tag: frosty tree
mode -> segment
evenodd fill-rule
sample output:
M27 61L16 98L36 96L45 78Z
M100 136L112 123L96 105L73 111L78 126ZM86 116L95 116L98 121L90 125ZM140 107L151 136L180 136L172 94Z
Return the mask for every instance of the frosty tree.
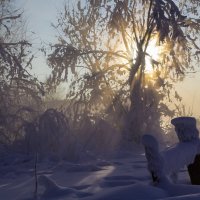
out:
M54 88L62 82L71 80L71 84L70 91L67 97L72 100L73 108L72 114L73 118L79 121L86 116L97 116L105 119L111 122L116 127L123 130L127 133L128 139L139 141L140 135L147 130L152 132L161 131L160 118L164 115L168 115L173 116L174 112L166 105L166 99L170 100L174 98L178 101L182 100L173 88L174 81L182 80L188 71L194 70L194 66L198 63L199 57L199 1L195 0L186 1L182 0L177 1L167 0L92 0L79 1L78 0L72 4L66 3L58 19L58 22L55 26L59 32L58 43L51 45L52 51L48 57L48 62L52 70L52 74L48 80L49 85Z
M1 133L0 140L1 143L11 143L18 138L18 134L21 127L25 119L27 120L34 108L38 106L41 102L41 95L43 91L40 82L34 77L30 74L31 64L33 57L30 51L31 49L31 44L26 40L25 33L24 23L22 17L22 11L14 7L12 0L0 0L0 135Z

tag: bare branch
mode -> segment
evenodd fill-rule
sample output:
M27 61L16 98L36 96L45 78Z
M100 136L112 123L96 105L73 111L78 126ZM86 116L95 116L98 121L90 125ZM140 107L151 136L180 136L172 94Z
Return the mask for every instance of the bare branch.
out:
M17 19L21 17L22 13L21 13L17 15L4 17L0 18L0 23L2 23L2 21L7 20L13 20Z
M32 44L25 40L23 41L15 42L11 42L5 43L0 41L0 44L4 46L10 46L21 45L25 45L32 46Z

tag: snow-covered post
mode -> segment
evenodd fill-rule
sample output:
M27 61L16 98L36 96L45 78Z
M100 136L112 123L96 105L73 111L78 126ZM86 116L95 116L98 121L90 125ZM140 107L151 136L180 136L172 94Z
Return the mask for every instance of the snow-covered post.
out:
M199 132L196 127L196 119L193 117L179 117L172 119L171 122L175 127L175 130L179 139L180 142L187 142L198 141L199 143ZM200 185L200 153L199 155L197 151L197 154L193 163L188 165L188 171L191 181L191 183L196 185Z
M142 144L144 145L145 149L145 155L148 162L148 169L152 177L153 182L157 184L161 182L161 181L166 179L163 169L164 169L164 162L163 158L160 153L159 150L159 146L157 140L151 135L143 135L142 140Z

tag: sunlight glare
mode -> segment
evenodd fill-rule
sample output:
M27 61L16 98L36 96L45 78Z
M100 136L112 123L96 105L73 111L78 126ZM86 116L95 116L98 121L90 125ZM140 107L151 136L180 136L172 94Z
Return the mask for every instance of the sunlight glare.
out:
M152 39L151 39L147 48L147 51L146 51L148 55L146 55L145 60L145 72L147 73L151 73L153 72L153 68L152 59L156 61L160 60L159 59L160 54L159 51L159 46L157 46L157 37L156 37Z

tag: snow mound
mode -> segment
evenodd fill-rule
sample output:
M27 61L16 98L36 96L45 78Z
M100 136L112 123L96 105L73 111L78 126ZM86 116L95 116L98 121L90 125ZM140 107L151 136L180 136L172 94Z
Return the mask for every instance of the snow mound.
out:
M159 188L152 186L140 183L136 184L119 188L118 187L108 192L100 193L94 197L87 198L87 200L134 200L132 199L139 200L146 200L161 199L167 197L167 193L163 190Z
M40 175L38 179L39 183L45 187L45 190L43 194L42 193L42 197L47 199L63 196L77 197L82 198L88 196L90 196L90 193L89 193L78 191L74 189L66 187L60 186L54 181L50 178L44 175Z

